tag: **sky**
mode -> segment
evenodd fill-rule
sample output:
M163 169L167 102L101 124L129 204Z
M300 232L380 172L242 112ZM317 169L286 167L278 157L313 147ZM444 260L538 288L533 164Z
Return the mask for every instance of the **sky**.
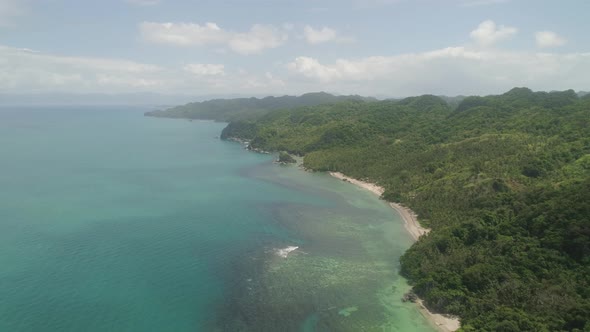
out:
M398 97L426 94L449 95L481 95L502 93L516 86L525 86L535 90L590 90L590 0L580 0L227 0L0 0L0 94L90 94L99 93L114 94L143 93L197 95L269 95L300 94L313 91L386 97Z

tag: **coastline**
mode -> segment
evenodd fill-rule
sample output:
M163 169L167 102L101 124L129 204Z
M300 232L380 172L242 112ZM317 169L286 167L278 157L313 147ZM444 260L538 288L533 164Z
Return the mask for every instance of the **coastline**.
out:
M398 203L388 202L388 203L401 217L404 221L404 226L414 241L418 241L419 237L430 232L430 230L421 226L417 218L417 215L410 209ZM416 303L418 306L420 313L427 319L440 331L445 332L452 332L458 330L460 327L460 322L458 318L453 318L440 314L433 313L425 307L422 300L418 299ZM384 188L375 184L355 179L347 176L339 172L328 172L330 176L350 183L367 190L380 197L384 193Z
M430 232L430 230L421 226L417 218L417 215L410 209L398 203L388 202L388 203L403 219L405 228L414 240L417 241L419 237ZM384 188L375 184L351 178L339 172L329 172L330 175L336 178L353 184L369 191L380 197L384 193Z

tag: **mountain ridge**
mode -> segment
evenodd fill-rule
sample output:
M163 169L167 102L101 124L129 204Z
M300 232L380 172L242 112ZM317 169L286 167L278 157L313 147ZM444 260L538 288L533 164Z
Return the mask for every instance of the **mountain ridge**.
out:
M349 100L366 101L376 101L376 98L357 96L359 95L339 96L334 95L324 92L313 92L304 94L300 96L290 96L286 95L278 97L270 96L262 98L254 98L214 99L201 102L194 102L177 106L164 110L153 111L144 113L148 116L173 118L196 119L211 120L225 122L236 120L252 119L270 112L282 109L293 108L307 106L313 106L330 103L336 103Z

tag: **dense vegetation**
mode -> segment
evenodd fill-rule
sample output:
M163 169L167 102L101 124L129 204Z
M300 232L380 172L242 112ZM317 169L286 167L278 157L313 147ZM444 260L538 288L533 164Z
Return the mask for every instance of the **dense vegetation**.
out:
M579 97L574 91L535 93L525 88L516 88L502 95L482 97L468 97L453 106L438 97L428 95L400 100L375 102L355 101L271 112L256 119L231 122L222 133L223 138L234 137L249 141L252 148L288 152L304 156L304 166L319 171L340 171L350 176L375 182L385 187L384 199L404 203L418 213L422 223L434 230L422 238L401 258L402 273L414 286L414 290L435 310L461 316L462 331L590 331L590 96Z
M313 106L323 104L335 103L350 100L371 100L373 99L357 96L336 96L322 92L317 93L310 93L299 96L265 97L261 99L255 98L219 99L201 102L195 102L165 110L154 111L145 113L148 116L175 118L198 119L221 121L230 121L242 119L252 119L274 110L307 106Z
M285 164L294 163L298 162L288 153L283 151L279 153L279 156L277 162Z

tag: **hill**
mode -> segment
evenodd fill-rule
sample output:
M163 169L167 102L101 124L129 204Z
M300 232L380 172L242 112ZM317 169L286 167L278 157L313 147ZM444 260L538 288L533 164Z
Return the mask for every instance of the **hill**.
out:
M359 96L337 96L323 92L310 93L299 96L291 96L255 98L216 99L207 101L190 103L168 109L148 112L144 115L148 116L174 118L199 119L221 121L223 122L255 118L275 110L335 103L352 100L364 101L375 100L374 98L363 97Z
M590 189L590 98L581 98L572 90L560 92L534 92L526 88L515 88L502 95L482 97L466 97L453 107L439 97L428 95L399 100L371 102L356 100L335 104L276 111L250 120L233 121L223 130L222 137L248 140L252 148L288 152L304 156L304 167L317 171L339 171L349 176L374 182L385 188L384 199L404 203L418 213L421 222L434 230L418 241L401 259L401 270L431 309L461 316L462 331L590 331Z

